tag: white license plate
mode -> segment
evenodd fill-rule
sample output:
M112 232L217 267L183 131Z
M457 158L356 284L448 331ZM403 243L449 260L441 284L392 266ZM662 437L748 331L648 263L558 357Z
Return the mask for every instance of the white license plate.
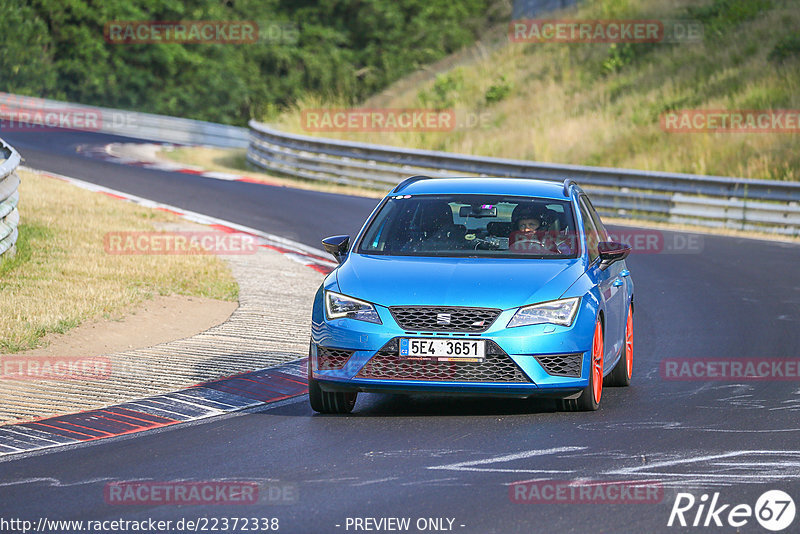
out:
M400 356L411 359L428 359L442 361L480 362L485 358L485 340L446 339L430 338L400 338Z

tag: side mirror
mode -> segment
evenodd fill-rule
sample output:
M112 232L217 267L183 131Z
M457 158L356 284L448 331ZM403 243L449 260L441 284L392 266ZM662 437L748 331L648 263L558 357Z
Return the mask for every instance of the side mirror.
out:
M350 236L348 235L339 235L325 238L321 241L326 252L330 253L340 264L345 260L348 251Z
M626 244L615 242L599 242L598 245L599 255L601 260L600 269L603 270L615 262L625 259L631 253L631 247Z

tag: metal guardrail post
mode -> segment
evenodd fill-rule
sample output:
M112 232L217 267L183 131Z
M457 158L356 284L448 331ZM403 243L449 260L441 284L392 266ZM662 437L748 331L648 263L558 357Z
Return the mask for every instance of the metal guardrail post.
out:
M247 147L248 133L246 128L190 119L77 104L34 97L22 96L0 92L0 117L16 122L26 123L49 114L54 114L71 122L83 116L83 126L76 128L140 139L169 143L195 145L207 145L221 147Z
M223 146L248 146L247 158L250 163L265 170L304 179L357 185L377 189L389 189L410 175L421 174L432 176L493 176L547 179L562 182L566 178L575 179L593 198L602 215L770 232L800 237L800 183L570 165L562 165L402 148L313 137L282 132L252 120L248 129L178 118L110 109L0 93L0 112L17 109L30 110L90 110L99 115L103 132L166 142ZM7 184L0 183L0 215L7 211L0 226L0 254L4 252L11 235L16 239L16 225L12 230L9 223L17 219L14 178L0 176ZM126 119L118 124L121 113Z
M18 234L19 214L17 207L19 200L18 188L20 181L15 171L20 162L20 155L0 138L0 177L0 258L8 257L14 254Z
M377 189L389 189L410 175L421 174L432 176L482 176L536 178L563 182L567 177L576 180L591 196L602 215L770 232L800 237L800 183L583 166L554 164L411 149L314 137L283 132L256 121L250 121L250 141L247 158L250 163L265 170L304 179L350 184Z

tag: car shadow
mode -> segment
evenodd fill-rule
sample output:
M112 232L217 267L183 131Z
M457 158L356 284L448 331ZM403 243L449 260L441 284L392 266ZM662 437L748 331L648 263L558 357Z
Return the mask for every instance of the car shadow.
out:
M443 416L486 416L509 415L526 415L557 412L557 400L537 398L527 399L460 396L443 396L420 394L365 394L361 393L351 417L376 417Z

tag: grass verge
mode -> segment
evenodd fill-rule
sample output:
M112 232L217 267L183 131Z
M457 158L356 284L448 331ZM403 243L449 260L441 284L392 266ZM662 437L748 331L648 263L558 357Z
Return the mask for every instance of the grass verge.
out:
M602 44L580 43L508 43L480 58L449 65L423 84L396 84L362 105L368 107L454 109L457 127L451 131L425 132L310 132L303 129L302 110L349 107L346 102L310 97L279 118L278 127L298 133L400 146L548 162L793 181L800 180L800 133L670 133L661 128L661 114L677 110L800 110L800 42L797 37L800 15L796 0L596 0L569 11L558 18L589 20L626 19L692 20L701 23L705 33L699 41L679 43Z
M63 333L89 319L116 317L127 309L155 295L179 294L233 301L238 300L238 286L225 262L214 255L111 255L104 251L104 235L110 231L156 231L159 224L186 223L175 215L143 207L84 190L58 180L30 172L20 171L21 223L16 256L0 262L0 353L12 353L36 347L42 337L51 332Z

